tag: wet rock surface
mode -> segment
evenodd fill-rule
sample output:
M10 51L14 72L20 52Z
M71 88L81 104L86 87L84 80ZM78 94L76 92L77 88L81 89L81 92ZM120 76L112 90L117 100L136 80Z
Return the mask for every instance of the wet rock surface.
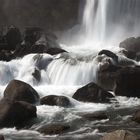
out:
M124 48L128 51L136 52L136 53L140 51L140 46L139 48L140 44L140 37L134 38L136 37L132 37L128 38L121 42L119 46L120 48Z
M138 123L140 123L140 110L137 110L134 114L132 118L132 120Z
M66 97L64 96L48 95L50 96L46 96L40 99L40 104L43 105L47 105L54 106L57 105L55 106L67 107L71 106L70 100Z
M65 132L70 129L70 126L68 125L57 123L56 124L52 124L46 125L38 129L39 132L44 134L47 135L63 134Z
M23 101L33 104L39 103L40 98L39 97L38 93L28 84L24 82L17 80L12 80L8 85L5 90L4 93L4 98L9 100L18 101Z
M132 132L124 130L116 130L118 131L111 132L103 136L104 137L99 140L139 140L137 138Z
M125 67L127 68L123 68L120 72L119 76L117 77L115 89L114 91L116 95L121 96L134 97L138 97L139 99L140 95L139 92L140 94L140 67Z
M118 56L114 53L108 50L102 50L97 54L99 55L103 55L103 54L111 58L116 62L114 63L118 63Z
M108 118L107 114L103 111L99 111L91 113L81 114L82 117L86 119L91 121L98 120L108 119Z
M31 120L32 119L37 117L36 111L36 107L26 102L20 101L12 101L4 99L3 98L0 102L0 125L1 129L3 127L21 127L25 125L26 123L27 122Z
M110 102L110 98L111 98L115 97L110 93L106 91L94 83L89 83L89 84L79 89L74 93L73 98L79 101L88 102L92 102L99 103L97 102L104 103L108 103Z

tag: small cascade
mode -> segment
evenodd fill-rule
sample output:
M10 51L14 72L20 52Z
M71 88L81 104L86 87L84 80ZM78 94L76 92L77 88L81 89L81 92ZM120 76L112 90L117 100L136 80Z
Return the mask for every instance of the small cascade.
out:
M95 61L93 56L81 57L71 54L65 54L65 53L60 56L58 55L54 57L50 55L46 54L30 54L26 56L21 59L13 60L9 62L0 62L0 84L2 85L6 85L10 81L13 79L16 79L24 81L32 85L37 85L37 82L33 74L36 69L39 73L40 72L41 79L40 84L51 85L84 85L88 83L93 81L96 82L96 73L99 65L95 65Z
M96 82L96 74L98 67L95 63L94 60L88 61L90 62L83 61L79 61L76 59L70 59L64 60L62 57L61 59L55 60L51 63L50 64L47 69L48 76L50 77L51 84L58 85L84 85L91 82Z

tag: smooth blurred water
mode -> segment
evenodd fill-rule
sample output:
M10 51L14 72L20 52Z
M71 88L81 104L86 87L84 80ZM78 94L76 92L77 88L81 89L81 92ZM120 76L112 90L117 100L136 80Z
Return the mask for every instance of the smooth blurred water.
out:
M10 80L15 79L21 80L26 82L31 85L35 88L41 97L49 95L63 95L69 98L73 106L66 108L55 106L49 106L45 105L37 106L37 112L38 118L34 121L34 125L28 129L18 130L14 128L4 128L0 130L0 134L4 134L6 139L7 140L47 140L45 139L54 140L79 140L92 139L96 140L96 136L100 135L106 131L104 130L109 130L113 128L118 128L119 126L122 128L133 128L135 129L140 127L135 124L130 124L127 127L127 121L128 123L133 111L140 105L140 99L136 98L116 97L117 103L113 99L111 104L89 103L85 103L74 100L72 96L78 88L82 87L90 82L96 82L97 73L100 64L96 60L96 56L99 51L103 49L107 49L117 51L118 47L114 42L121 40L126 37L132 36L139 35L140 9L139 11L140 4L140 0L86 0L85 6L83 10L83 18L82 22L80 26L80 33L78 37L80 40L78 45L70 45L62 44L62 48L66 49L69 53L65 53L53 56L46 54L32 54L25 56L21 59L17 59L7 62L0 61L0 97L3 98L3 92ZM36 131L40 126L51 123L56 123L60 122L69 124L71 127L70 131L61 135L46 136ZM91 121L82 118L81 114L92 113L96 111L101 111L101 110L105 111L110 115L109 119L97 121ZM36 69L40 72L41 79L39 81L32 75ZM73 40L69 40L72 42L76 44Z

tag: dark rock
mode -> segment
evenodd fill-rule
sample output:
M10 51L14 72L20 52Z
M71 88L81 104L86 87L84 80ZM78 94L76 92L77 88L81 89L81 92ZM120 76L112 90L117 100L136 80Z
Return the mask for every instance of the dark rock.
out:
M36 68L32 74L37 81L39 82L41 79L41 74L39 70L37 69Z
M16 46L17 45L21 43L21 34L18 28L17 28L13 26L11 26L8 31L6 35L5 36L8 46L8 50L15 50Z
M14 58L18 57L22 57L28 54L35 53L39 53L37 54L42 53L47 53L53 55L60 54L58 53L66 52L66 51L60 48L50 48L46 46L42 45L34 45L30 46L26 44L27 45L23 45L17 46L17 47L13 55L16 57Z
M12 127L17 126L15 127L20 127L25 125L25 122L27 122L31 120L32 119L37 117L36 111L36 107L26 102L20 101L12 101L4 99L0 101L0 127Z
M118 56L112 52L111 52L107 50L104 50L100 51L98 55L94 59L98 67L96 77L97 75L97 81L96 81L99 86L106 90L113 90L114 85L117 74L119 69L121 69L121 66L119 65Z
M139 110L135 112L132 118L132 120L138 123L140 123L140 110Z
M125 67L127 68L123 68L120 72L120 73L117 78L116 81L115 89L114 91L116 95L121 96L134 97L138 97L139 99L140 95L140 67Z
M127 51L131 51L136 53L140 52L140 37L134 38L136 37L131 37L125 40L120 43L119 47L122 48L126 49Z
M112 91L114 89L115 83L116 80L120 70L121 70L121 67L120 66L110 65L109 67L104 70L100 69L102 70L99 69L97 73L97 82L99 86L106 90L111 90Z
M5 140L3 135L0 135L0 140Z
M110 102L110 98L111 98L115 97L110 93L106 91L94 83L91 83L79 89L74 93L73 98L79 101L88 102L94 102L99 103L97 102L106 103Z
M104 137L99 140L138 140L136 136L131 132L126 130L118 130L107 134L103 136Z
M25 29L24 36L24 43L30 45L30 46L34 45L36 41L40 38L43 31L41 28L37 27L28 27Z
M47 53L53 55L59 54L60 53L66 52L66 51L60 48L48 48Z
M68 98L64 96L48 95L50 96L46 96L41 99L40 100L40 104L42 104L43 106L43 104L52 106L56 105L57 106L67 107L71 105L71 104Z
M137 58L136 52L132 51L129 51L125 49L123 49L118 52L120 53L126 57L134 60Z
M4 93L4 98L11 100L18 101L24 101L29 103L34 104L39 102L39 96L37 92L28 84L24 82L17 80L12 80L8 85L5 90Z
M31 46L27 44L23 45L16 46L18 47L16 48L15 51L13 55L16 57L14 58L18 57L22 57L28 54L35 53L46 53L48 48L43 45L33 45Z
M1 50L0 53L0 61L9 61L13 59L13 55L10 51L6 50Z
M114 53L108 50L102 50L97 54L100 55L104 54L109 57L111 57L117 64L118 62L118 56Z
M96 111L98 112L89 113L80 115L86 119L90 120L94 120L92 121L97 120L108 119L108 118L105 112L101 111Z
M58 124L52 124L46 125L42 127L37 130L38 131L41 133L46 134L44 135L49 135L62 134L69 129L70 129L70 126L68 125L62 124L56 123Z

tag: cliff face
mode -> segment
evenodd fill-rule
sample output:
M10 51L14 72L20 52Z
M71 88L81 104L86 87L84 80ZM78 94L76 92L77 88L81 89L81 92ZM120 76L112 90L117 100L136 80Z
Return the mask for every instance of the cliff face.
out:
M60 30L64 30L69 28L78 23L79 11L80 2L85 0L0 0L1 5L0 6L0 26L3 25L8 25L13 24L21 28L27 26L38 26L49 29L54 31Z

